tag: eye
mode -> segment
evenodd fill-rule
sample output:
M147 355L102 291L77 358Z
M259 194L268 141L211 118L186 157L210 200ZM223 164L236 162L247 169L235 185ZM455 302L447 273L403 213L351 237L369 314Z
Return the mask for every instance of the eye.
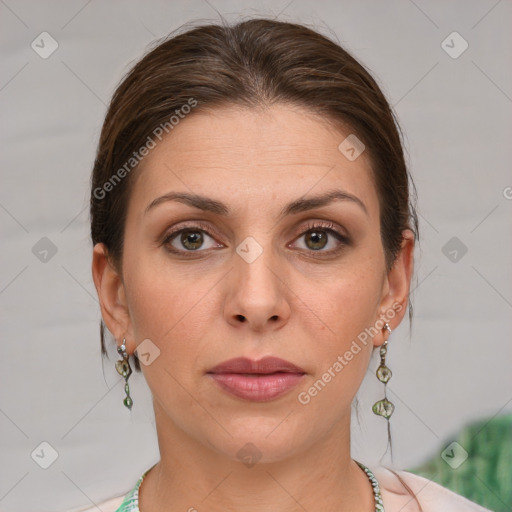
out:
M223 247L223 245L216 242L211 233L211 227L199 223L195 223L181 228L176 229L166 235L162 243L169 252L186 256L192 256L192 253L199 253L215 247ZM304 242L300 248L308 252L315 252L327 254L336 253L342 248L350 243L348 238L338 230L334 224L330 223L313 222L307 225L307 229L296 240L304 238Z
M165 238L162 243L166 246L169 251L175 253L199 252L215 247L222 247L222 244L217 244L210 234L209 229L205 226L197 224L193 224L171 232Z
M304 238L303 248L310 251L316 252L331 253L336 252L340 249L340 245L348 245L349 241L347 237L340 232L333 223L312 223L307 226L307 230L301 234L301 235L298 239Z

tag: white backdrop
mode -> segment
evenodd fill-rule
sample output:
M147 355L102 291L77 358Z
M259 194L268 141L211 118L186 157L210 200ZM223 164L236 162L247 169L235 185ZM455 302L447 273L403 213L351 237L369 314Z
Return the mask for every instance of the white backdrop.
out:
M90 271L92 247L89 237L88 182L106 105L121 77L152 41L192 20L216 21L220 12L229 20L254 15L308 23L335 37L370 69L394 106L405 133L410 167L418 189L422 249L417 251L413 299L416 312L411 333L406 320L391 336L388 363L394 373L387 390L397 409L391 420L396 466L409 468L441 452L451 437L467 422L512 411L512 274L511 270L512 176L510 171L512 130L511 0L425 1L272 0L245 2L220 0L166 1L0 1L0 40L3 65L0 72L1 135L0 172L1 265L0 270L1 342L0 373L0 511L60 511L101 501L127 492L146 469L159 459L150 393L141 374L131 374L130 386L135 405L131 413L122 405L124 380L113 369L117 354L111 345L110 360L101 361L98 323L101 316ZM376 357L360 392L360 422L353 421L353 456L369 465L376 464L386 448L385 421L371 413L371 404L382 395L382 386L375 377Z

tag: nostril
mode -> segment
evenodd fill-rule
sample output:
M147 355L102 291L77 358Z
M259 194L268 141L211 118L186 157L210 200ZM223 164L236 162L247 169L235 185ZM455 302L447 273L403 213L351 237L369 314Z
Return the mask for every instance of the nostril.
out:
M236 315L237 319L241 321L242 322L246 321L245 320L245 317L242 315Z

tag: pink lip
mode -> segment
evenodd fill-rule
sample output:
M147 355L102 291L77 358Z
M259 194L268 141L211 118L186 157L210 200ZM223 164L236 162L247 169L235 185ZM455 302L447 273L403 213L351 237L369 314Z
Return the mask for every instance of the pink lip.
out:
M266 374L278 372L306 373L305 370L285 360L279 358L267 356L257 361L244 357L240 357L228 360L210 369L208 373L231 373L244 374L249 373Z
M237 358L226 361L214 367L208 373L220 385L222 389L237 397L253 401L269 401L286 393L296 386L306 373L303 369L283 359L272 357L265 357L257 362L247 358Z

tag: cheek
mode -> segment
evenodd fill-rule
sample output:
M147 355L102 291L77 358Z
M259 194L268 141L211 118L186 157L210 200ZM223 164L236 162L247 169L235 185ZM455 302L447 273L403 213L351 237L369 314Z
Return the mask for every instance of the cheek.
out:
M195 328L202 323L197 318L200 303L208 285L205 280L205 276L194 270L194 265L172 265L166 257L163 247L155 248L140 247L144 242L140 241L138 246L136 240L127 241L126 257L123 263L126 277L127 301L129 305L131 319L137 343L146 338L154 339L156 343L168 343L174 336L175 331L182 329L184 324L189 328Z
M375 324L381 290L379 277L371 265L352 266L349 272L340 272L335 279L316 287L306 286L303 294L307 306L302 315L303 329L309 342L301 354L304 360L315 360L316 372L304 388L307 395L301 403L310 402L313 409L319 407L319 412L326 407L327 402L348 406L360 385L366 373L373 348L370 328ZM335 408L339 413L344 409Z
M308 316L316 320L316 325L332 346L333 340L339 349L375 322L382 291L382 280L378 271L379 267L375 262L369 260L358 264L350 264L322 279L313 286L310 282L302 284L302 293L300 293L311 312Z
M203 363L204 351L200 341L206 338L210 323L201 312L205 302L200 300L209 288L205 286L200 292L200 284L193 284L193 279L171 279L154 267L138 264L131 267L130 281L127 296L130 307L130 315L136 344L148 339L158 348L153 350L159 355L148 365L140 364L145 379L153 395L172 410L188 410L194 405L189 393L184 392L183 389L193 389L193 380Z

